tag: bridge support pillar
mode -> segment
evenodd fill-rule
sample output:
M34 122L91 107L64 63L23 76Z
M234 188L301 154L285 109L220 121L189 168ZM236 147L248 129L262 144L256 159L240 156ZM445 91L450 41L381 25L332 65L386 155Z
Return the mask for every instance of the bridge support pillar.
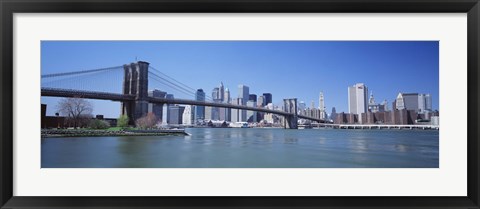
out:
M293 114L289 116L285 116L285 118L284 127L287 129L296 129L298 128L297 105L297 99L295 98L291 99L284 99L284 111L288 113L289 113Z
M298 120L297 116L289 116L285 117L285 129L298 129Z
M149 63L147 62L140 61L138 62L124 65L124 73L123 90L123 94L135 95L135 100L130 102L122 102L122 114L126 114L130 119L129 124L134 126L136 120L144 116L148 113L148 103L146 100L148 96L148 71Z

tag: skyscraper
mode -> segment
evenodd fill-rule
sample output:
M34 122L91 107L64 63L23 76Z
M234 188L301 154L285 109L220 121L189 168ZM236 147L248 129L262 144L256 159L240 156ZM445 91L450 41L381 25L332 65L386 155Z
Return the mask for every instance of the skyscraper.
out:
M432 103L430 94L408 93L399 93L396 98L395 103L394 109L403 110L401 109L414 110L419 113L423 113L431 111L432 107L431 105Z
M247 101L249 100L249 87L241 84L241 85L238 86L239 90L239 96L238 96L241 100L241 105L247 105ZM239 122L246 122L247 118L247 111L245 110L240 110L239 117Z
M419 94L418 97L419 111L417 112L423 113L428 112L432 110L432 102L430 94Z
M348 105L349 113L357 114L366 113L367 111L367 102L368 88L362 83L358 83L350 87L348 87Z
M169 124L182 124L182 118L185 107L184 106L172 105L169 109Z
M223 108L224 114L224 116L223 120L221 117L221 120L231 121L231 109L229 108ZM225 89L225 90L223 103L227 103L229 104L231 103L230 92L228 88Z
M249 94L249 101L252 101L256 103L257 101L257 95L255 94Z
M300 101L298 104L298 109L299 111L303 111L306 110L306 103L304 101Z
M241 119L241 111L238 109L231 109L231 122L239 122L243 121ZM243 102L241 98L234 98L231 103L234 105L241 105Z
M192 112L193 107L192 105L189 105L185 106L182 117L182 124L187 125L192 125L193 123L194 116L193 111Z
M224 102L225 91L224 86L222 81L219 87L218 100L219 98L221 102Z
M404 109L411 110L415 110L417 113L419 110L419 94L417 93L399 93L397 96L395 105L395 109L400 110Z
M166 114L167 117L166 120L167 118L167 123L170 124L171 124L171 121L172 123L170 116L171 118L170 110L171 112L171 107L175 106L171 104L169 104L167 105L167 109L166 113L164 111L163 114ZM166 94L166 98L169 99L174 99L174 95L172 94ZM183 108L182 110L182 115L183 113ZM178 124L177 122L176 124Z
M319 107L320 115L320 119L326 119L327 115L326 110L323 92L320 92L319 97Z
M231 98L229 89L227 87L225 90L224 97L224 101L223 99L224 103L229 103L231 102Z
M249 98L249 87L241 84L241 85L238 86L238 98L241 98L242 100L242 105L246 105L247 102Z
M220 89L217 87L215 87L212 91L212 98L215 102L216 101L220 100Z
M267 104L265 104L265 100L263 95L262 95L258 97L257 104L258 107L263 107Z
M263 93L263 96L265 101L265 105L269 105L267 104L272 103L272 94L270 93Z
M245 121L250 122L257 122L257 115L256 111L252 111L248 110L247 112L246 119ZM256 102L251 100L247 102L247 106L251 107L255 107L256 103Z
M157 120L161 120L163 112L163 105L159 104L155 104L149 103L148 106L148 112L150 112L154 113L157 119ZM156 89L149 91L148 94L149 97L158 98L165 98L166 94L167 93Z
M203 120L205 117L205 107L203 106L197 106L193 109L195 109L195 121L199 120ZM205 91L204 93L203 89L197 89L196 93L195 98L196 101L200 101L205 102Z

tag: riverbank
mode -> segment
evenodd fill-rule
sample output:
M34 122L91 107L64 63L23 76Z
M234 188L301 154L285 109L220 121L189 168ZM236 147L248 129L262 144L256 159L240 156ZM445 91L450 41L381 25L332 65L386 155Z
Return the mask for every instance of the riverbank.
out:
M101 130L79 129L41 129L41 138L69 137L84 137L107 136L156 136L179 135L188 135L184 129L170 129L160 130L162 129L154 130Z

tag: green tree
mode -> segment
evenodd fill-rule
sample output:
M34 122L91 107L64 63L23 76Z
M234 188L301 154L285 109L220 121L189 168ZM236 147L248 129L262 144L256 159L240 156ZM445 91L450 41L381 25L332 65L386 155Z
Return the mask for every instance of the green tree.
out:
M121 127L123 128L128 127L128 125L129 119L127 115L123 115L123 113L117 120L117 127Z
M96 119L94 120L93 120L89 123L89 127L93 129L106 129L110 127L110 125L107 121Z

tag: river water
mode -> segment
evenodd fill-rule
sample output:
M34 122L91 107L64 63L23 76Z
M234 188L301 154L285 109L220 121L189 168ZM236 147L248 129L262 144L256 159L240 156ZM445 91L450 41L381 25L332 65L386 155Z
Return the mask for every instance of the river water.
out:
M42 138L41 155L41 168L358 168L439 168L439 132L434 130L365 130L314 129L292 130L288 129L246 128L192 128L186 130L191 136L86 137Z

